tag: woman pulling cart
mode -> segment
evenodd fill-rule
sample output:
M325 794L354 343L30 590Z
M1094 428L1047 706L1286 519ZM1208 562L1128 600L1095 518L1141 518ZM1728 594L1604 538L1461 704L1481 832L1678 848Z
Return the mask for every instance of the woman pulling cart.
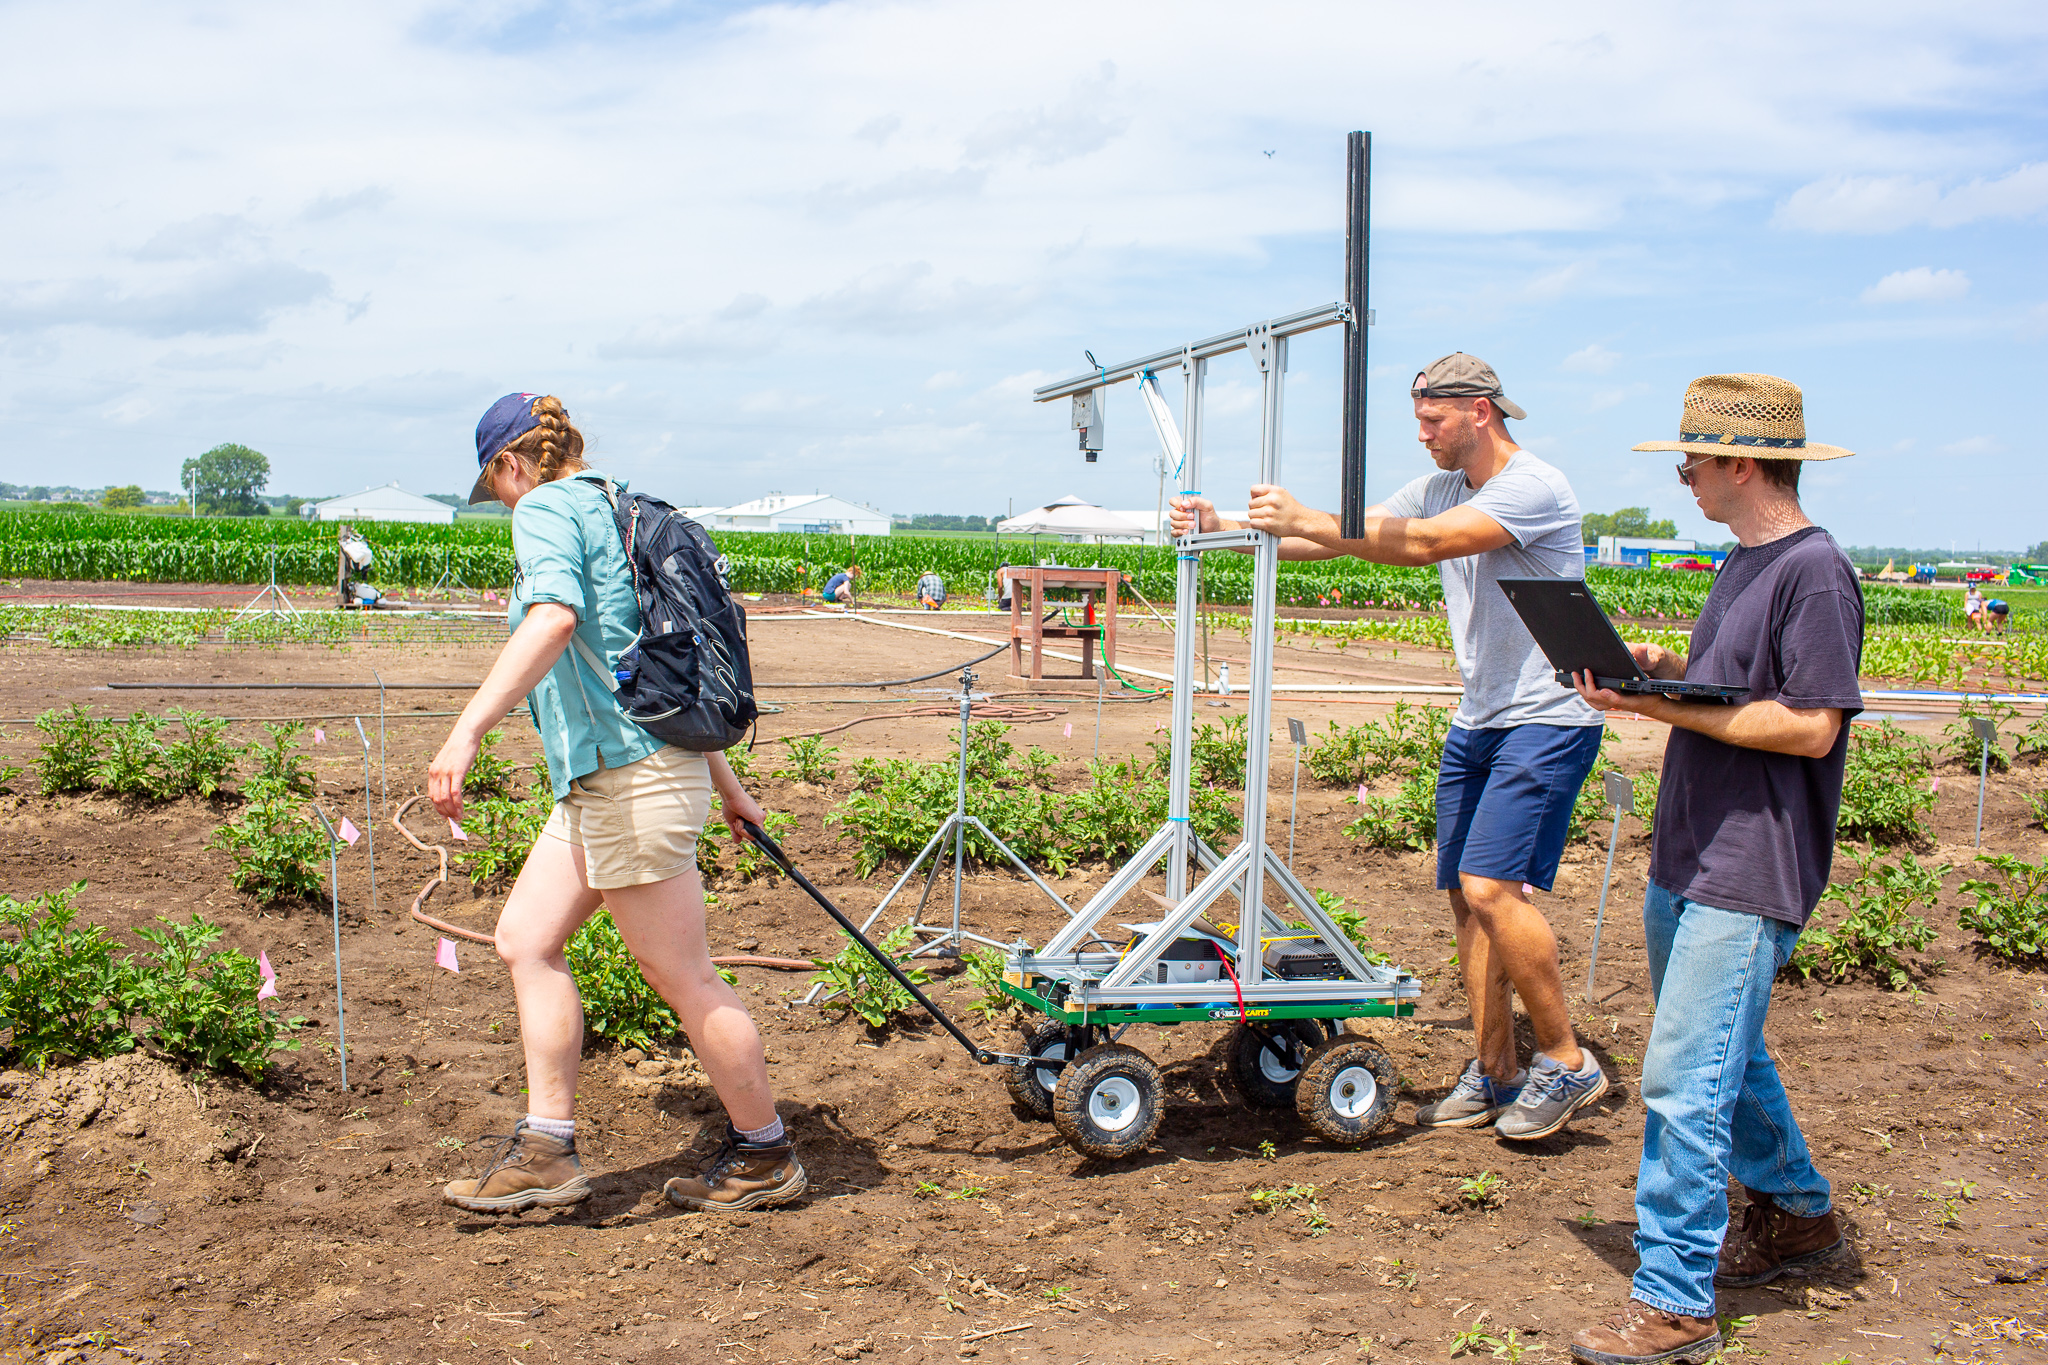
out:
M632 576L604 486L624 487L584 464L582 437L554 396L508 394L488 409L475 432L480 471L469 502L501 501L511 508L516 574L507 614L512 637L429 767L429 797L442 815L460 819L465 778L484 736L522 695L540 734L556 804L513 887L496 927L496 947L512 974L528 1077L529 1109L480 1175L445 1186L445 1201L474 1211L505 1212L580 1202L591 1194L575 1145L575 1094L583 1037L583 1007L564 955L568 939L603 904L647 981L672 1006L729 1116L725 1140L700 1173L668 1181L665 1196L680 1208L739 1210L786 1202L803 1194L808 1180L773 1104L760 1036L746 1009L710 961L696 851L715 787L733 830L765 818L722 755L669 746L632 721L569 646L575 638L602 659L616 659L641 629Z

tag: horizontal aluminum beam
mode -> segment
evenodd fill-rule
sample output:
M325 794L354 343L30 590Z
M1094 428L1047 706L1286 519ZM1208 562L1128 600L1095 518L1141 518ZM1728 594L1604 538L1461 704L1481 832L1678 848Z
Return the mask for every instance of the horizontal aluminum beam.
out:
M1135 378L1144 373L1178 367L1184 358L1205 359L1246 348L1260 327L1241 328L1200 341L1188 347L1174 347L1131 362L1104 368L1034 390L1034 401L1044 402ZM1348 304L1337 302L1272 320L1263 326L1275 337L1294 335L1348 322L1351 316Z
M1256 548L1265 533L1247 528L1242 528L1203 533L1195 533L1174 538L1172 542L1173 546L1182 551L1205 551L1215 549L1233 549Z

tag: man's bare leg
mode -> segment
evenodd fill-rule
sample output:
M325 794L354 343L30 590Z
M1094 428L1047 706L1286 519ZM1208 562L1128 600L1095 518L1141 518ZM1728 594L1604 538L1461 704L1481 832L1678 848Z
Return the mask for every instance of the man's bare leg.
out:
M1475 1053L1486 1076L1502 1084L1512 1082L1520 1069L1516 1058L1508 975L1462 891L1450 891L1459 961L1469 1003L1475 1038Z
M1554 934L1540 912L1521 893L1521 883L1461 873L1462 901L1475 930L1472 939L1485 942L1489 969L1511 981L1530 1017L1536 1046L1568 1071L1576 1071L1585 1063L1569 1020ZM1499 993L1499 1009L1508 1049L1508 1070L1494 1073L1483 1040L1479 1055L1490 1076L1513 1076L1512 1035L1504 986ZM1462 916L1459 935L1461 964L1467 962ZM1472 971L1467 966L1467 990L1471 995ZM1475 1029L1480 1028L1479 1006L1475 1003ZM1455 912L1460 895L1452 892Z

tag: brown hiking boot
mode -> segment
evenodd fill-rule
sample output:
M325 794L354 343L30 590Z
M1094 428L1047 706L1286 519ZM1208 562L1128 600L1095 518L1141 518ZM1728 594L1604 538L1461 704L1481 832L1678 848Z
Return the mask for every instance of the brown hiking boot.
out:
M522 1118L509 1136L501 1134L502 1144L479 1178L453 1181L443 1188L444 1202L479 1212L517 1212L531 1207L570 1205L588 1198L591 1190L571 1140L566 1142L528 1129Z
M741 1140L729 1123L724 1141L703 1171L696 1176L671 1178L664 1186L664 1196L676 1206L690 1210L735 1211L788 1202L802 1195L807 1190L807 1177L788 1138L771 1145L754 1145Z
M1599 1325L1577 1333L1571 1340L1571 1356L1594 1365L1651 1365L1656 1362L1705 1362L1721 1349L1722 1336L1714 1319L1671 1314L1632 1299L1625 1308Z
M1834 1258L1845 1243L1833 1211L1812 1217L1799 1217L1782 1210L1767 1196L1745 1189L1749 1202L1738 1222L1730 1227L1724 1239L1713 1282L1730 1288L1760 1285L1787 1273L1801 1274Z

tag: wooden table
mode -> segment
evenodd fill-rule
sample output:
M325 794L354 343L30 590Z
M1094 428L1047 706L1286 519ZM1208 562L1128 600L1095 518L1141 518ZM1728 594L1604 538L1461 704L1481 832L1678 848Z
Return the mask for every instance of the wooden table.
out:
M1044 679L1044 641L1048 639L1079 639L1082 647L1081 679L1095 678L1093 651L1099 638L1105 664L1113 668L1115 652L1117 596L1124 574L1118 569L1036 565L1032 566L1004 566L1001 570L1002 591L1010 600L1012 676ZM1077 588L1097 605L1097 622L1092 625L1047 624L1045 598L1046 589L1055 587ZM1023 654L1027 640L1030 647L1030 668L1026 674Z

